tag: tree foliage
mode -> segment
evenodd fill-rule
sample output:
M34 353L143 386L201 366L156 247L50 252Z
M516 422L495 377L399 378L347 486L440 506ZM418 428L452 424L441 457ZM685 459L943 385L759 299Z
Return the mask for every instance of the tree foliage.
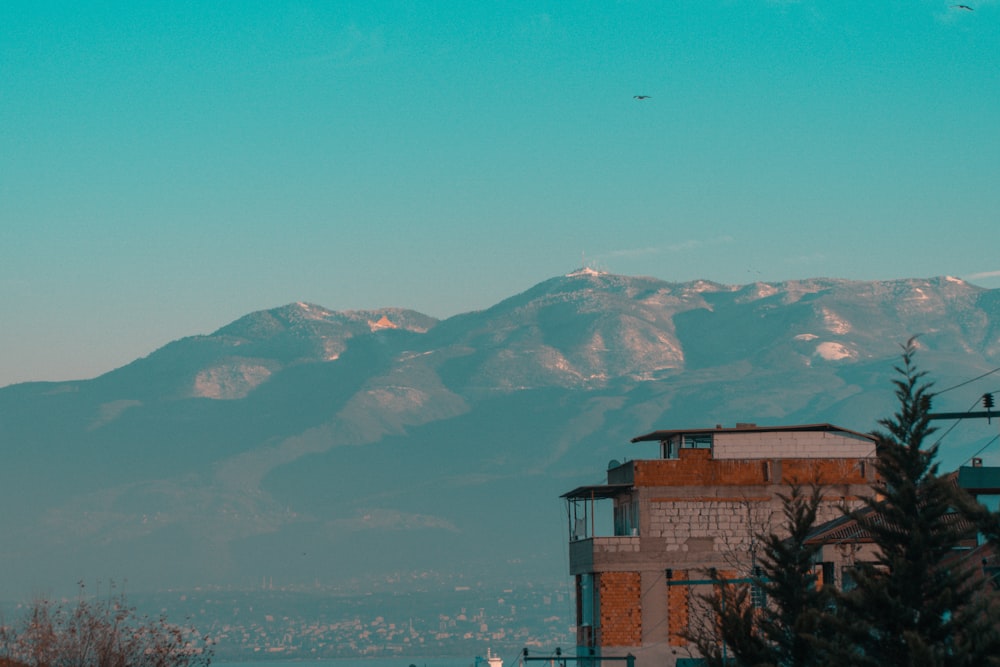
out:
M824 614L830 603L829 588L821 587L815 573L815 556L821 547L817 544L808 544L807 540L815 525L822 498L821 488L814 486L810 495L804 495L796 485L789 496L781 496L787 537L772 533L765 537L761 561L764 578L761 585L770 602L760 620L760 632L766 639L771 651L771 660L767 663L779 667L804 667L821 664L822 654L817 641L827 634Z
M749 587L721 586L704 600L712 620L689 636L710 665L797 667L829 665L858 665L916 667L1000 665L1000 601L993 587L985 584L966 555L971 525L995 539L1000 535L998 515L989 513L958 488L953 476L939 474L937 462L938 444L930 442L932 386L914 364L915 339L904 346L894 385L899 407L892 416L881 420L875 433L878 480L873 487L874 494L849 515L876 546L874 560L855 563L851 575L856 587L841 593L818 587L813 571L818 545L809 545L806 538L814 527L820 497L818 488L808 497L796 490L784 500L784 531L763 536L762 575L754 581L767 592L768 604L756 610L751 603Z
M839 643L853 664L891 665L993 665L1000 648L996 616L991 613L987 592L973 571L975 564L962 561L961 548L969 530L968 500L950 477L938 474L938 443L927 444L935 430L930 424L931 385L914 365L915 343L913 338L905 345L894 386L899 407L892 417L880 420L881 429L875 431L879 480L875 485L876 495L865 500L865 506L852 516L879 548L875 561L858 563L853 574L857 587L838 598L838 622L846 641Z
M760 536L762 545L758 570L740 582L723 582L711 593L700 598L713 622L707 625L695 625L688 636L710 666L745 665L756 667L809 667L824 664L818 640L826 634L824 614L830 603L828 590L818 586L814 568L814 556L819 547L806 542L814 526L822 497L820 488L814 487L807 496L799 486L793 486L789 495L781 495L784 531Z
M169 623L165 617L153 618L141 615L134 608L127 605L123 596L113 596L102 602L84 598L82 584L79 598L74 605L58 604L43 599L34 602L20 621L13 624L0 626L0 663L33 667L208 667L211 661L210 641L194 630Z

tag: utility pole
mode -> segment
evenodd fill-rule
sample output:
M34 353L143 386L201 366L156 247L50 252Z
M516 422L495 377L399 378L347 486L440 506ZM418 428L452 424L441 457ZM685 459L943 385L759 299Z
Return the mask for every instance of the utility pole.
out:
M969 419L978 418L987 418L988 424L993 416L1000 416L993 408L995 407L994 398L992 393L984 393L981 400L985 411L973 412L962 412L934 413L928 414L928 419L935 420Z

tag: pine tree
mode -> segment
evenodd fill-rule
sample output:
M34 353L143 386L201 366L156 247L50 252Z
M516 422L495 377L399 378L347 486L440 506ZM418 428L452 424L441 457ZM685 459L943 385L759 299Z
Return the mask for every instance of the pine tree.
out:
M874 561L858 563L852 573L856 588L833 596L828 588L817 588L812 566L818 545L808 544L807 537L813 529L820 497L819 488L806 498L797 488L783 499L784 530L762 537L761 574L752 581L766 592L767 604L756 609L749 585L722 585L701 600L710 610L710 622L689 635L709 665L740 665L746 667L789 667L858 665L916 667L1000 665L1000 595L976 573L977 564L964 559L964 547L971 525L1000 542L1000 515L990 513L958 488L953 476L940 475L937 462L938 444L929 442L934 430L930 423L931 384L914 364L915 339L905 345L894 386L899 409L892 416L879 421L880 429L872 434L876 441L878 481L861 508L849 513L862 532L870 536L878 554Z
M767 597L768 603L759 621L761 632L767 641L772 657L769 663L779 667L807 667L823 664L823 653L818 642L825 634L825 612L830 602L829 589L818 585L814 559L821 545L807 543L807 539L815 526L822 495L820 487L813 487L810 496L804 496L796 485L789 496L781 495L786 535L772 533L765 537L761 559L762 578L759 583Z
M753 603L750 586L720 579L711 592L698 596L698 622L692 623L684 633L684 637L694 645L705 667L731 667L735 665L767 666L770 653L763 639L757 631L757 610Z
M859 563L853 574L857 587L839 597L836 618L843 640L834 644L840 649L839 663L856 665L945 666L995 664L998 649L996 619L969 565L955 558L967 529L959 512L966 504L953 480L938 474L937 443L927 444L934 431L929 418L931 386L914 364L915 342L912 338L904 347L898 379L894 381L899 406L894 416L879 421L881 429L875 432L879 481L875 486L876 495L864 501L865 507L852 513L860 528L869 534L879 549L875 562Z
M781 496L784 520L782 530L759 536L762 543L759 571L753 573L750 582L723 582L711 593L701 598L708 611L709 624L694 626L689 636L709 666L738 665L749 667L809 667L823 665L823 653L817 640L824 634L824 613L830 602L827 589L818 587L812 558L820 546L807 544L807 538L814 527L822 496L818 486L807 497L796 485L789 494ZM765 604L755 604L754 597L765 600Z

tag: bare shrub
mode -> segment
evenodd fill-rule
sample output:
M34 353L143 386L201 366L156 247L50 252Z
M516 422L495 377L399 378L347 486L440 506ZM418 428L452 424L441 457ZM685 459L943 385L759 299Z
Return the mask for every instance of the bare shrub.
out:
M41 599L34 602L24 616L14 624L0 626L0 665L14 665L30 667L208 667L212 656L210 639L202 636L193 628L172 624L163 616L155 618L140 614L125 602L124 595L113 595L102 601L86 598L81 583L79 599L72 605Z

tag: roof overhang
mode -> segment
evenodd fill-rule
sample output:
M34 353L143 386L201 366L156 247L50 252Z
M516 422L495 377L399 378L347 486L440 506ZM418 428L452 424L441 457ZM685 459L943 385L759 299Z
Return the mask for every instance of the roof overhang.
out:
M593 485L581 486L560 496L568 500L579 500L606 499L615 497L632 488L632 484L608 484L604 485Z
M695 435L743 433L792 432L822 432L843 433L851 436L874 441L874 438L870 435L835 426L828 423L776 426L750 426L680 429L659 430L632 438L631 443L650 441L663 441L679 435Z

